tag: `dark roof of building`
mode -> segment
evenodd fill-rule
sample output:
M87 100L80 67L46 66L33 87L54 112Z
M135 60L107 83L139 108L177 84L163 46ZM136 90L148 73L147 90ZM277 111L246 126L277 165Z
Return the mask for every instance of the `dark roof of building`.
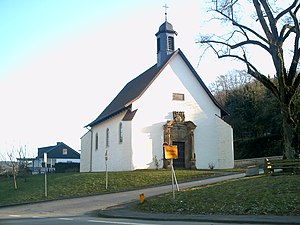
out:
M179 49L169 56L169 57L159 68L156 64L128 83L125 86L113 100L96 119L87 125L85 127L91 127L100 123L116 115L121 112L131 108L131 104L141 96L147 89L161 72L175 56L175 55L179 54L185 62L196 78L200 84L217 107L219 107L221 111L221 117L228 114L223 108L216 100L211 93L204 83L180 49Z
M137 111L137 109L133 111L129 110L128 110L122 120L123 121L130 121L134 118L135 114Z
M38 154L37 158L42 158L44 157L44 153L47 153L47 158L64 159L80 159L80 154L76 151L67 145L62 142L57 142L57 145L38 148ZM67 153L65 154L63 154L63 149L67 149Z
M159 31L155 34L156 36L161 33L166 33L164 32L169 33L173 33L177 35L177 33L178 32L174 31L173 26L172 24L166 21L159 27Z

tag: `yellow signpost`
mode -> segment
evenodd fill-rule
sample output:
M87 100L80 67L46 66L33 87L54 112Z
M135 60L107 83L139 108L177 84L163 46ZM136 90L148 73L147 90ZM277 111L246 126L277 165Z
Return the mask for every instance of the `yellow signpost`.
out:
M178 157L178 149L176 145L167 145L164 147L165 151L165 159L177 159Z

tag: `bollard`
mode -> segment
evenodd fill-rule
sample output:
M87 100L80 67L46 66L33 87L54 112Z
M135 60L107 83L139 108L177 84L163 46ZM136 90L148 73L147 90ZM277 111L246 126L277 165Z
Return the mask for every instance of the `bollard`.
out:
M140 203L143 204L145 200L145 198L144 193L141 193L140 196Z

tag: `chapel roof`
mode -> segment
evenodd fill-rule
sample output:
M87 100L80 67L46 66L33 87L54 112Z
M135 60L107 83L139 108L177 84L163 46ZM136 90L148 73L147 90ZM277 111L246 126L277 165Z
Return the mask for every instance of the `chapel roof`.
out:
M217 107L221 109L221 116L229 115L223 108L216 100L211 93L197 73L192 66L183 53L179 48L174 53L170 54L169 58L160 66L154 65L138 76L125 85L125 86L113 100L96 119L87 125L85 127L91 127L96 125L116 115L121 112L126 110L131 109L131 104L141 96L147 89L152 83L155 79L174 57L179 54L185 62L197 80Z

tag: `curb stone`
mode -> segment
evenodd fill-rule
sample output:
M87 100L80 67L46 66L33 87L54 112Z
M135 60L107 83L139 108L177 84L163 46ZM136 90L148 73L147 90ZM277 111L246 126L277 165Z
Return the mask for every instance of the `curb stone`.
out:
M170 214L148 213L135 210L134 206L138 203L136 202L129 203L111 207L101 210L97 213L99 217L112 218L119 218L134 219L149 220L172 221L185 221L204 222L235 223L239 224L243 223L262 224L300 224L300 216L283 216L261 215L202 215Z

